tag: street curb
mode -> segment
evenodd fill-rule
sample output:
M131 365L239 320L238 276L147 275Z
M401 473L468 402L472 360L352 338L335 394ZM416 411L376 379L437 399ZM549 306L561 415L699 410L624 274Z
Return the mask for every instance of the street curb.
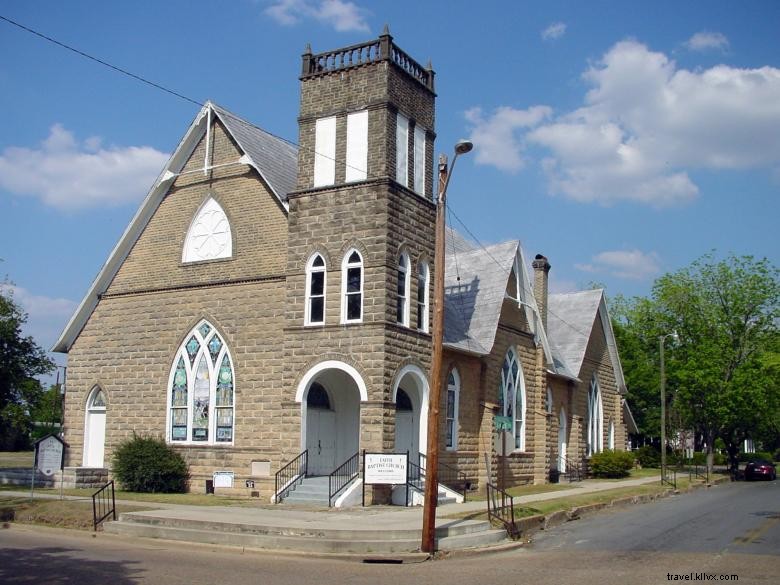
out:
M657 493L626 496L606 502L577 506L567 510L561 510L545 515L537 515L526 517L516 521L516 525L520 529L521 541L530 542L530 537L536 532L561 525L607 509L620 508L647 503L675 495L681 495L701 489L708 489L717 485L730 482L730 477L717 477L711 479L710 483L691 484L683 491L671 489L667 489Z

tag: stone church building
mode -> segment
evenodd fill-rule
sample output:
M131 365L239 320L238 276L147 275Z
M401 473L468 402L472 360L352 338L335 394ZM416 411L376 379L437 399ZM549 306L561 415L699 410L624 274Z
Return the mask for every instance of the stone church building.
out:
M199 492L217 473L226 491L275 499L275 473L305 451L307 475L326 475L361 451L410 453L414 462L426 450L434 263L434 74L402 51L386 31L377 40L325 53L303 54L298 146L292 145L210 102L197 115L53 348L69 355L64 434L69 444L65 482L86 483L107 472L115 446L135 434L162 437L183 454L190 466L190 490ZM505 484L541 483L603 448L625 449L629 416L622 397L625 385L602 290L548 296L548 260L539 254L529 266L517 240L481 248L451 230L447 234L444 373L439 433L441 462L464 473L472 490L497 481L500 466ZM376 490L373 501L386 501L389 493ZM499 419L507 430L494 430Z

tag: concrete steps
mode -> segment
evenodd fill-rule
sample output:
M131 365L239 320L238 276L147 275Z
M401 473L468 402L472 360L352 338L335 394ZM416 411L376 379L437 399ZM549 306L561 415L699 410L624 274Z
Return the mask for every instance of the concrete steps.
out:
M329 503L329 476L311 476L303 479L301 483L294 487L282 501L283 504L290 505L300 505L321 506L328 507Z
M279 526L245 523L233 523L188 519L155 514L153 511L121 514L119 521L104 523L104 532L136 537L152 538L261 549L291 551L322 554L377 554L414 553L420 549L421 529L402 529L390 530L379 527L367 529ZM457 550L498 544L506 541L506 531L493 529L487 521L455 520L437 526L436 534L437 548L441 550Z

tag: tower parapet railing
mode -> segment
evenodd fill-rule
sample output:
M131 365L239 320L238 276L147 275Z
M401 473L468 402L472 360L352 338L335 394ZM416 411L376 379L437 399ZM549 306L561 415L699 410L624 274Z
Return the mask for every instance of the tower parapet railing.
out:
M316 54L311 53L311 47L307 45L303 58L301 79L328 74L383 61L389 61L393 63L432 92L434 92L434 73L430 64L426 68L421 65L393 42L393 38L386 29L378 39L334 50Z

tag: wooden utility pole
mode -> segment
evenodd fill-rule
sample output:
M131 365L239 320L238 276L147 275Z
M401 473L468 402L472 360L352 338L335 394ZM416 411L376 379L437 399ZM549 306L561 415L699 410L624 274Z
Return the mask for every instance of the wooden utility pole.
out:
M435 551L435 521L438 496L438 458L439 414L441 394L444 320L445 232L445 220L446 190L449 177L446 155L441 154L439 158L439 185L437 203L435 231L434 315L432 335L433 345L430 384L427 435L427 443L423 519L421 551L431 553Z

